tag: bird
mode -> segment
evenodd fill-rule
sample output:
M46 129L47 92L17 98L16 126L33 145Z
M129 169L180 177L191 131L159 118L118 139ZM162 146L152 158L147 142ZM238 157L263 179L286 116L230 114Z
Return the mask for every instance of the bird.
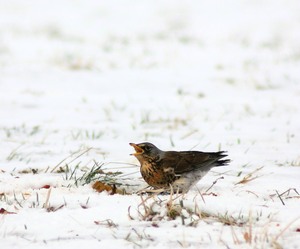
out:
M214 167L226 166L230 163L230 159L221 159L228 156L226 151L211 152L193 151L165 151L161 150L151 143L147 142L141 143L128 143L135 149L135 153L130 154L136 157L140 164L140 171L143 178L150 186L157 190L159 189L165 192L172 192L186 193L202 178Z

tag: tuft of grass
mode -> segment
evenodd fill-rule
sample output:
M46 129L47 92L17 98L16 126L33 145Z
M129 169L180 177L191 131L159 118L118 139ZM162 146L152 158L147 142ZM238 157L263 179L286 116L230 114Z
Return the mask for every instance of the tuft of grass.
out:
M53 168L50 172L51 173L55 172L57 169L57 168L61 167L62 164L69 159L71 159L66 165L73 163L73 162L82 156L87 153L91 150L92 150L92 147L90 147L82 151L77 151L73 153L72 153L68 156L62 160L55 166ZM74 158L71 157L75 156L74 157Z
M275 165L277 165L282 167L283 166L289 166L296 167L300 167L300 158L298 158L296 159L291 161L279 162Z
M18 172L21 174L38 174L39 172L40 171L36 168L26 168L28 169L24 169Z
M226 81L224 82L230 85L235 85L237 80L234 78L229 77L224 79Z
M83 167L81 166L80 162L74 166L70 166L67 164L64 166L60 166L58 170L55 172L59 173L63 173L64 175L64 180L69 182L69 183L67 187L77 186L75 187L86 185L96 181L100 181L106 184L122 185L119 180L119 176L123 174L121 171L111 172L106 172L102 169L105 164L106 163L99 163L95 161L94 160L94 164L91 168Z
M104 134L104 133L101 129L100 131L92 130L79 130L73 131L72 129L71 134L71 138L74 140L84 140L88 139L89 140L97 140L101 138Z
M24 137L29 138L27 137L32 137L41 132L42 130L40 125L28 126L27 126L24 124L21 125L12 127L2 127L0 130L4 132L6 138L9 139L16 139L16 137L19 141L20 137Z
M141 122L141 124L145 124L149 123L151 119L150 118L150 111L146 111L142 113L141 118L140 124Z
M251 172L244 176L241 180L234 184L236 185L241 184L245 184L258 178L262 176L255 175L254 177L254 173L256 173L265 167L263 166L261 167L256 169L252 172Z
M281 231L275 234L268 229L273 227L273 223L269 221L261 227L256 226L253 222L257 219L253 219L251 211L250 210L248 221L238 230L239 234L236 232L237 230L235 226L231 225L230 228L232 233L232 237L234 244L240 247L244 244L247 244L254 248L272 248L277 249L284 248L279 242L278 240L283 237L284 234L299 218L293 220L286 225Z
M141 232L134 228L132 228L129 233L125 236L124 240L125 240L134 244L141 248L144 247L141 243L140 245L141 242L146 241L154 241L154 238L153 238L149 235L145 233L145 230L142 231L144 232Z
M158 226L158 221L178 221L184 226L196 226L200 220L205 219L212 216L208 213L199 211L198 205L196 203L194 209L184 205L184 196L181 194L177 194L171 193L168 200L167 199L163 200L158 197L159 193L155 193L145 198L141 194L141 202L138 207L138 219L144 221L148 221L155 222L153 226ZM131 220L136 219L130 213L130 206L128 209L128 215Z
M232 226L236 226L240 227L245 225L248 221L249 220L245 220L245 219L241 214L236 218L231 215L228 214L228 212L223 213L225 214L211 215L211 217L212 217L219 222L225 225Z
M117 228L118 226L118 224L117 224L110 219L106 219L106 220L99 221L95 221L93 222L97 225L103 225L109 228Z
M20 148L25 144L23 143L21 144L11 151L9 155L7 156L6 160L8 161L12 161L14 159L20 159L21 162L22 160L21 161L22 157L21 159L21 153L18 152Z

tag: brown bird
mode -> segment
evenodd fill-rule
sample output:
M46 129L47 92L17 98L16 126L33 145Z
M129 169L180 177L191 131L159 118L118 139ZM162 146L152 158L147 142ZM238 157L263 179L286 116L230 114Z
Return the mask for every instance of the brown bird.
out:
M212 152L190 151L163 151L159 149L154 145L147 142L137 144L131 142L130 145L134 147L136 152L132 154L137 158L141 165L140 170L142 176L147 183L155 189L162 189L166 191L173 189L174 192L186 192L200 180L212 167L225 166L231 161L229 159L221 160L223 158L227 156L226 151Z

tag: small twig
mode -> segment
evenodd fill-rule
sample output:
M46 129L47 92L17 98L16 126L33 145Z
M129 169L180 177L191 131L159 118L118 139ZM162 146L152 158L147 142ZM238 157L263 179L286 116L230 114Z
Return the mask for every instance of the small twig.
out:
M44 208L47 209L49 208L49 202L51 191L52 188L48 188L50 189L48 190L46 200L44 204Z
M130 211L131 207L130 205L128 208L128 216L130 220L134 220L133 216L132 218Z
M239 192L237 193L239 194L243 192L245 192L249 194L252 194L258 198L260 197L255 193L253 191L247 190L242 190Z
M280 196L284 196L282 195L287 194L287 197L285 198L296 198L296 197L300 196L300 195L296 189L297 188L289 188L289 189L281 193ZM293 196L290 197L289 195L292 190L299 196ZM277 195L275 194L270 195L271 198ZM277 194L278 196L278 193Z
M280 194L281 196L285 194L286 192L287 194L288 196L292 190L297 194L299 195L299 194L296 189L297 188L290 188L284 192Z
M23 207L19 201L18 200L14 191L14 198L18 205L22 208L23 208Z
M39 195L37 191L36 193L36 198L37 206L39 206Z
M216 184L218 180L223 179L224 179L223 175L222 177L217 178L212 184L205 192L206 193Z
M280 194L279 194L277 190L275 190L277 194L277 195L282 203L284 206L285 204L282 199Z
M205 200L200 190L197 188L198 193L199 193L204 204L205 204ZM193 200L195 201L196 195Z
M145 217L148 212L149 208L148 209L145 203L150 197L146 198L146 200L143 199L142 194L140 197L142 201L139 205L140 207L142 205L144 209L145 215Z
M182 221L182 225L185 225L185 218L182 213L182 211L180 216ZM180 206L183 210L184 209L183 200L180 200Z

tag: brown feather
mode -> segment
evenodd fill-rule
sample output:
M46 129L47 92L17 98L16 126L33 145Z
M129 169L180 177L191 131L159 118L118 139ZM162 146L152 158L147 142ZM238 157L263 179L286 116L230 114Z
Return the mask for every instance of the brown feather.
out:
M175 174L179 174L191 171L197 169L201 168L205 168L208 166L213 167L213 163L219 159L223 157L224 156L220 156L220 154L216 153L207 153L196 151L184 151L180 152L172 151L169 151L165 152L164 157L161 161L161 167L173 167L175 172Z

